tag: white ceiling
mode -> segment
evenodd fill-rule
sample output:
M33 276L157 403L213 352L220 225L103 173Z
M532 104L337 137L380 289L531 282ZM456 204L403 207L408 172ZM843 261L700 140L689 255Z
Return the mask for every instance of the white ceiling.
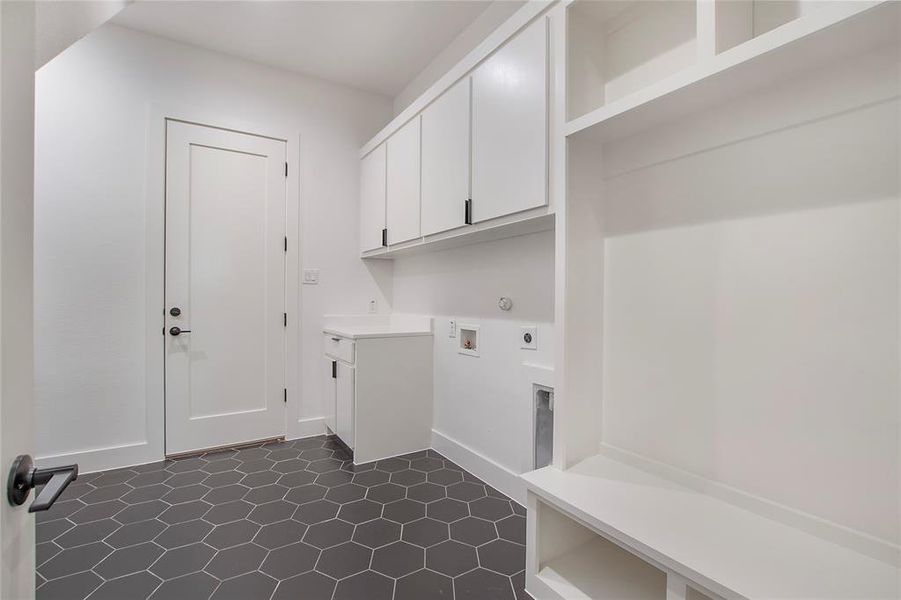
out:
M443 49L491 3L487 0L349 1L173 1L136 1L111 20L115 24L269 65L394 97Z

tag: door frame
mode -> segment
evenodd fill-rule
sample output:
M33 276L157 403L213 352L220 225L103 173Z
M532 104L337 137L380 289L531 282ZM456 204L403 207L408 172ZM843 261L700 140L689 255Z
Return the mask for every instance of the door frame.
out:
M300 210L300 135L285 135L292 128L283 123L250 123L200 108L178 108L147 104L145 193L146 253L145 275L146 305L146 400L145 441L129 446L129 460L134 464L158 461L165 457L165 340L163 333L165 314L165 213L166 131L168 121L177 121L285 141L288 172L286 183L286 231L288 238L288 250L286 254L285 305L288 316L285 344L285 384L288 390L285 414L285 435L289 440L302 434L298 421L300 412L300 351L301 319L300 270L302 248Z

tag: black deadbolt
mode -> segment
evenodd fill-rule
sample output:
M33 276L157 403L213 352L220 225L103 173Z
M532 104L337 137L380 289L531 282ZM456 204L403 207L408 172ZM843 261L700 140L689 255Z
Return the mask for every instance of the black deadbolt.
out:
M172 307L169 312L171 316L176 317L180 316L182 310L178 307Z
M528 344L530 344L531 343L533 338L532 337L531 333L526 332L523 337L524 342Z

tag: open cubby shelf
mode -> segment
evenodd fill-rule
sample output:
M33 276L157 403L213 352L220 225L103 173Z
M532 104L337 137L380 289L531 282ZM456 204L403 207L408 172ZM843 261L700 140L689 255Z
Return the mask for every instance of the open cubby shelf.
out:
M883 43L893 35L897 9L893 2L816 2L809 0L714 0L683 0L639 2L576 0L568 6L567 57L567 136L586 136L602 140L620 138L703 109L856 52Z

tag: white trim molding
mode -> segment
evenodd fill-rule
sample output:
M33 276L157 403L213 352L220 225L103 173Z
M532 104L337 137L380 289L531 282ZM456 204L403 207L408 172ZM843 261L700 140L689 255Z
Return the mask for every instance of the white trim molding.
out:
M432 448L447 458L520 504L525 506L526 500L526 488L525 483L517 473L456 440L434 429L432 429Z

